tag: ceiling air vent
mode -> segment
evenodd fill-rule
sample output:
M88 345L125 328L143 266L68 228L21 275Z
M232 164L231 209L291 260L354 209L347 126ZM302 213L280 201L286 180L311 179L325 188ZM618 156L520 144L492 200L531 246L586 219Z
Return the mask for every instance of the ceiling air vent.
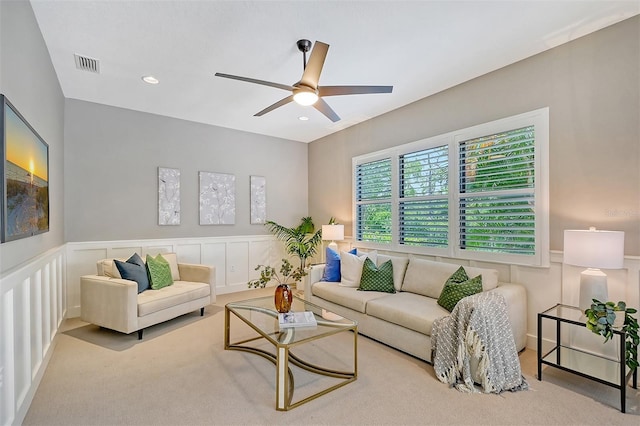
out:
M99 60L92 58L76 54L74 54L75 62L77 70L78 69L95 73L100 73L99 66Z

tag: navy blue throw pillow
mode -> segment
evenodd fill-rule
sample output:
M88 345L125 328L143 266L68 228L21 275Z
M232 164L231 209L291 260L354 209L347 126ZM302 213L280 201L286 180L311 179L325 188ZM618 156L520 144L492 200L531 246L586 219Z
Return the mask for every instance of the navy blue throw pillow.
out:
M138 294L150 288L150 286L146 268L144 263L140 256L135 252L126 262L124 262L114 259L115 264L119 271L122 278L124 279L136 281L138 285Z

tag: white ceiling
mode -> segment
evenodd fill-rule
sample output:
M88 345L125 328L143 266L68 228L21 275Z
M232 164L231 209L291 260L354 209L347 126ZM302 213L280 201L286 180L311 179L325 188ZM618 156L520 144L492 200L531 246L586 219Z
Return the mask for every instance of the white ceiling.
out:
M268 1L30 0L49 51L65 97L98 103L305 142L309 142L605 27L640 13L640 1ZM291 85L298 81L302 73L302 54L297 50L296 41L303 38L330 44L319 85L394 85L393 93L329 97L325 99L343 120L333 123L312 107L304 107L291 103L261 117L253 117L255 113L286 96L287 91L213 76L216 71ZM75 69L74 53L100 60L100 74ZM161 81L156 86L141 82L142 75L153 75ZM310 117L304 122L297 119L302 115Z

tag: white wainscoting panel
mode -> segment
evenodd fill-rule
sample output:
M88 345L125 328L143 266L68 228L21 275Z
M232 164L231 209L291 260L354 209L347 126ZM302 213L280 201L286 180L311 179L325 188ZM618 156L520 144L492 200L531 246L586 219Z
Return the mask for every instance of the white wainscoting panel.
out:
M257 264L264 263L272 264L280 258L282 253L282 245L272 235L256 235L250 236L187 238L159 240L104 241L67 243L67 317L76 317L80 315L80 276L96 273L96 262L102 259L115 257L126 259L136 252L143 257L149 254L154 256L159 253L176 253L179 262L213 265L216 269L216 293L223 294L246 290L248 281L255 273L254 269Z
M50 250L11 270L4 273L0 278L0 425L20 424L24 418L45 370L55 344L55 340L66 313L66 277L65 273L66 255L65 246Z
M226 283L226 254L227 244L224 242L210 242L202 245L201 263L214 266L216 275L216 285L219 286L223 283Z

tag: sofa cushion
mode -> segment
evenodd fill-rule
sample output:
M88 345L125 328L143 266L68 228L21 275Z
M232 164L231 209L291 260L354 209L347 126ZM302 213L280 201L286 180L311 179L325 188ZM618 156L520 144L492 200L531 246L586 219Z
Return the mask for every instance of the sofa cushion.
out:
M335 250L327 246L326 251L326 261L321 281L332 282L341 282L341 270L340 254ZM354 248L354 249L348 252L348 253L356 255L358 250Z
M148 290L138 294L138 316L140 317L154 313L180 304L189 302L210 295L210 286L205 283L198 283L182 281L176 281L173 285L156 290Z
M364 313L367 303L372 300L389 295L387 293L364 291L357 291L357 288L340 286L336 283L324 282L320 281L313 284L311 289L312 294L323 299L359 312Z
M180 281L181 279L179 272L177 257L177 253L162 253L162 257L167 261L169 265L171 270L171 274L173 281Z
M174 281L173 281L170 267L168 262L163 258L161 254L158 254L155 258L149 255L146 256L146 266L148 273L151 288L155 290L172 285Z
M362 266L363 268L365 258L370 258L375 264L377 260L377 251L372 251L364 253L353 254L350 252L343 252L341 254L341 281L339 285L347 287L358 287L360 283L362 271Z
M462 266L458 271L448 279L437 302L439 305L451 312L459 301L465 297L473 295L482 292L482 275L479 275L471 279L463 279L468 278ZM462 270L463 274L459 274L460 270Z
M447 280L461 265L442 262L432 261L424 259L412 258L409 262L401 290L427 296L436 299L438 299ZM466 273L470 276L474 277L478 275L482 275L483 290L486 291L497 287L498 281L498 271L493 269L470 267L465 267Z
M376 266L371 259L366 258L364 262L360 284L357 290L364 291L376 291L390 293L395 293L393 278L393 266L391 260L386 261L379 267Z
M390 322L426 335L430 336L432 330L433 322L438 318L448 315L450 313L437 304L436 299L430 298L407 292L401 292L391 295L386 295L368 302L366 308L366 313L371 316Z
M119 271L116 266L113 258L109 258L105 259L97 261L97 275L110 277L113 278L118 278L118 279L122 278ZM128 259L123 258L116 259L124 262Z
M131 280L137 282L138 288L138 294L150 288L150 285L145 264L137 253L134 253L125 263L117 259L113 260L122 278L126 280Z
M393 279L394 285L396 292L401 290L409 259L405 257L387 256L389 255L377 254L377 265L379 266L385 262L391 260L393 267Z

